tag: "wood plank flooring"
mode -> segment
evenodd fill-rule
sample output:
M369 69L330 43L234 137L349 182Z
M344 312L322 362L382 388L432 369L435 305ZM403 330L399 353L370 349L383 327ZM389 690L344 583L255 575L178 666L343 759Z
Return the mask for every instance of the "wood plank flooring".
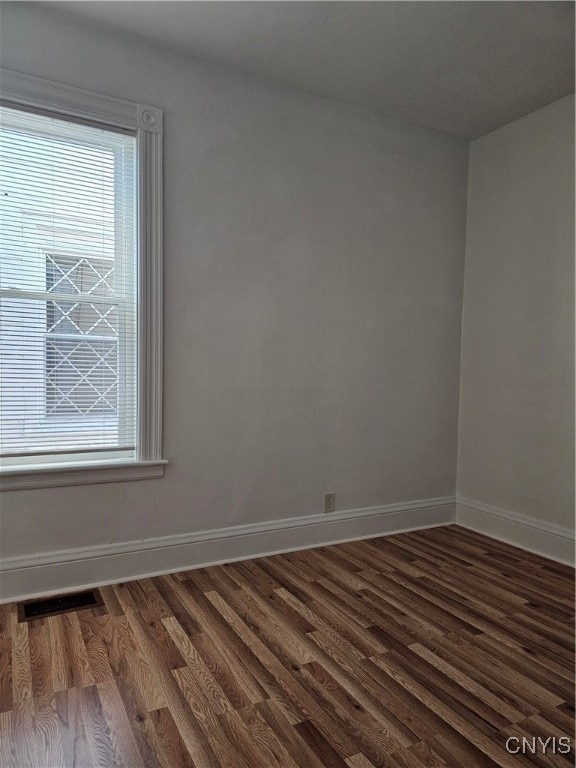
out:
M190 571L102 588L105 606L18 624L15 605L0 606L0 765L11 768L93 767L112 768L374 768L572 766L575 753L510 754L505 748L507 738L574 737L574 625L574 570L453 525L444 527Z

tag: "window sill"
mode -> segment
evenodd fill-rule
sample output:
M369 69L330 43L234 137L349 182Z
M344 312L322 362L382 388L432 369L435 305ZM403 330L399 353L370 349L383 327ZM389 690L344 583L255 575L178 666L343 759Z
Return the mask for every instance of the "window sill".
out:
M52 464L38 465L31 467L7 467L0 469L0 491L33 489L62 486L69 486L160 478L164 475L164 470L167 460L149 461L97 462L60 465Z

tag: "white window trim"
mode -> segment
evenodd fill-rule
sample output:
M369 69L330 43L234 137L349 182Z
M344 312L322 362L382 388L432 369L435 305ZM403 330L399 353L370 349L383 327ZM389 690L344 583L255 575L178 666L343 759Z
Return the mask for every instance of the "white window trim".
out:
M0 490L26 489L162 477L167 460L161 458L162 434L162 367L163 355L162 316L163 283L162 178L162 153L163 111L157 108L111 97L5 69L0 69L0 97L4 103L15 108L22 107L135 132L137 137L139 176L138 205L138 427L136 456L134 460L77 462L64 465L45 464L0 467Z

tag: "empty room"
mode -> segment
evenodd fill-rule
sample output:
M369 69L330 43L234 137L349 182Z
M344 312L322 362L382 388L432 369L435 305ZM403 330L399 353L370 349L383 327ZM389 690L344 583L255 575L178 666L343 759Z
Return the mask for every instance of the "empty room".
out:
M574 765L574 517L575 513L574 346L574 3L550 1L276 2L33 2L6 0L0 3L0 762L2 768L563 768Z

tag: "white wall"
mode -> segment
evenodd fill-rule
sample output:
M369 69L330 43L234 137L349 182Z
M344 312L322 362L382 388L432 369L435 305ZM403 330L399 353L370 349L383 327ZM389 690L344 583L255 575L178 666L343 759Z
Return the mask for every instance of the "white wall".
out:
M574 528L574 96L560 100L471 143L470 155L459 428L458 496L471 502L471 508L459 509L463 521L530 547L544 546L547 533L553 536L546 545L549 554L560 556L569 551L559 536Z
M455 485L460 337L468 148L463 141L400 121L376 119L366 112L192 60L68 19L55 10L15 3L2 6L2 66L165 109L165 456L171 461L162 480L2 493L2 551L7 558L321 513L324 491L335 491L339 511L453 495Z

